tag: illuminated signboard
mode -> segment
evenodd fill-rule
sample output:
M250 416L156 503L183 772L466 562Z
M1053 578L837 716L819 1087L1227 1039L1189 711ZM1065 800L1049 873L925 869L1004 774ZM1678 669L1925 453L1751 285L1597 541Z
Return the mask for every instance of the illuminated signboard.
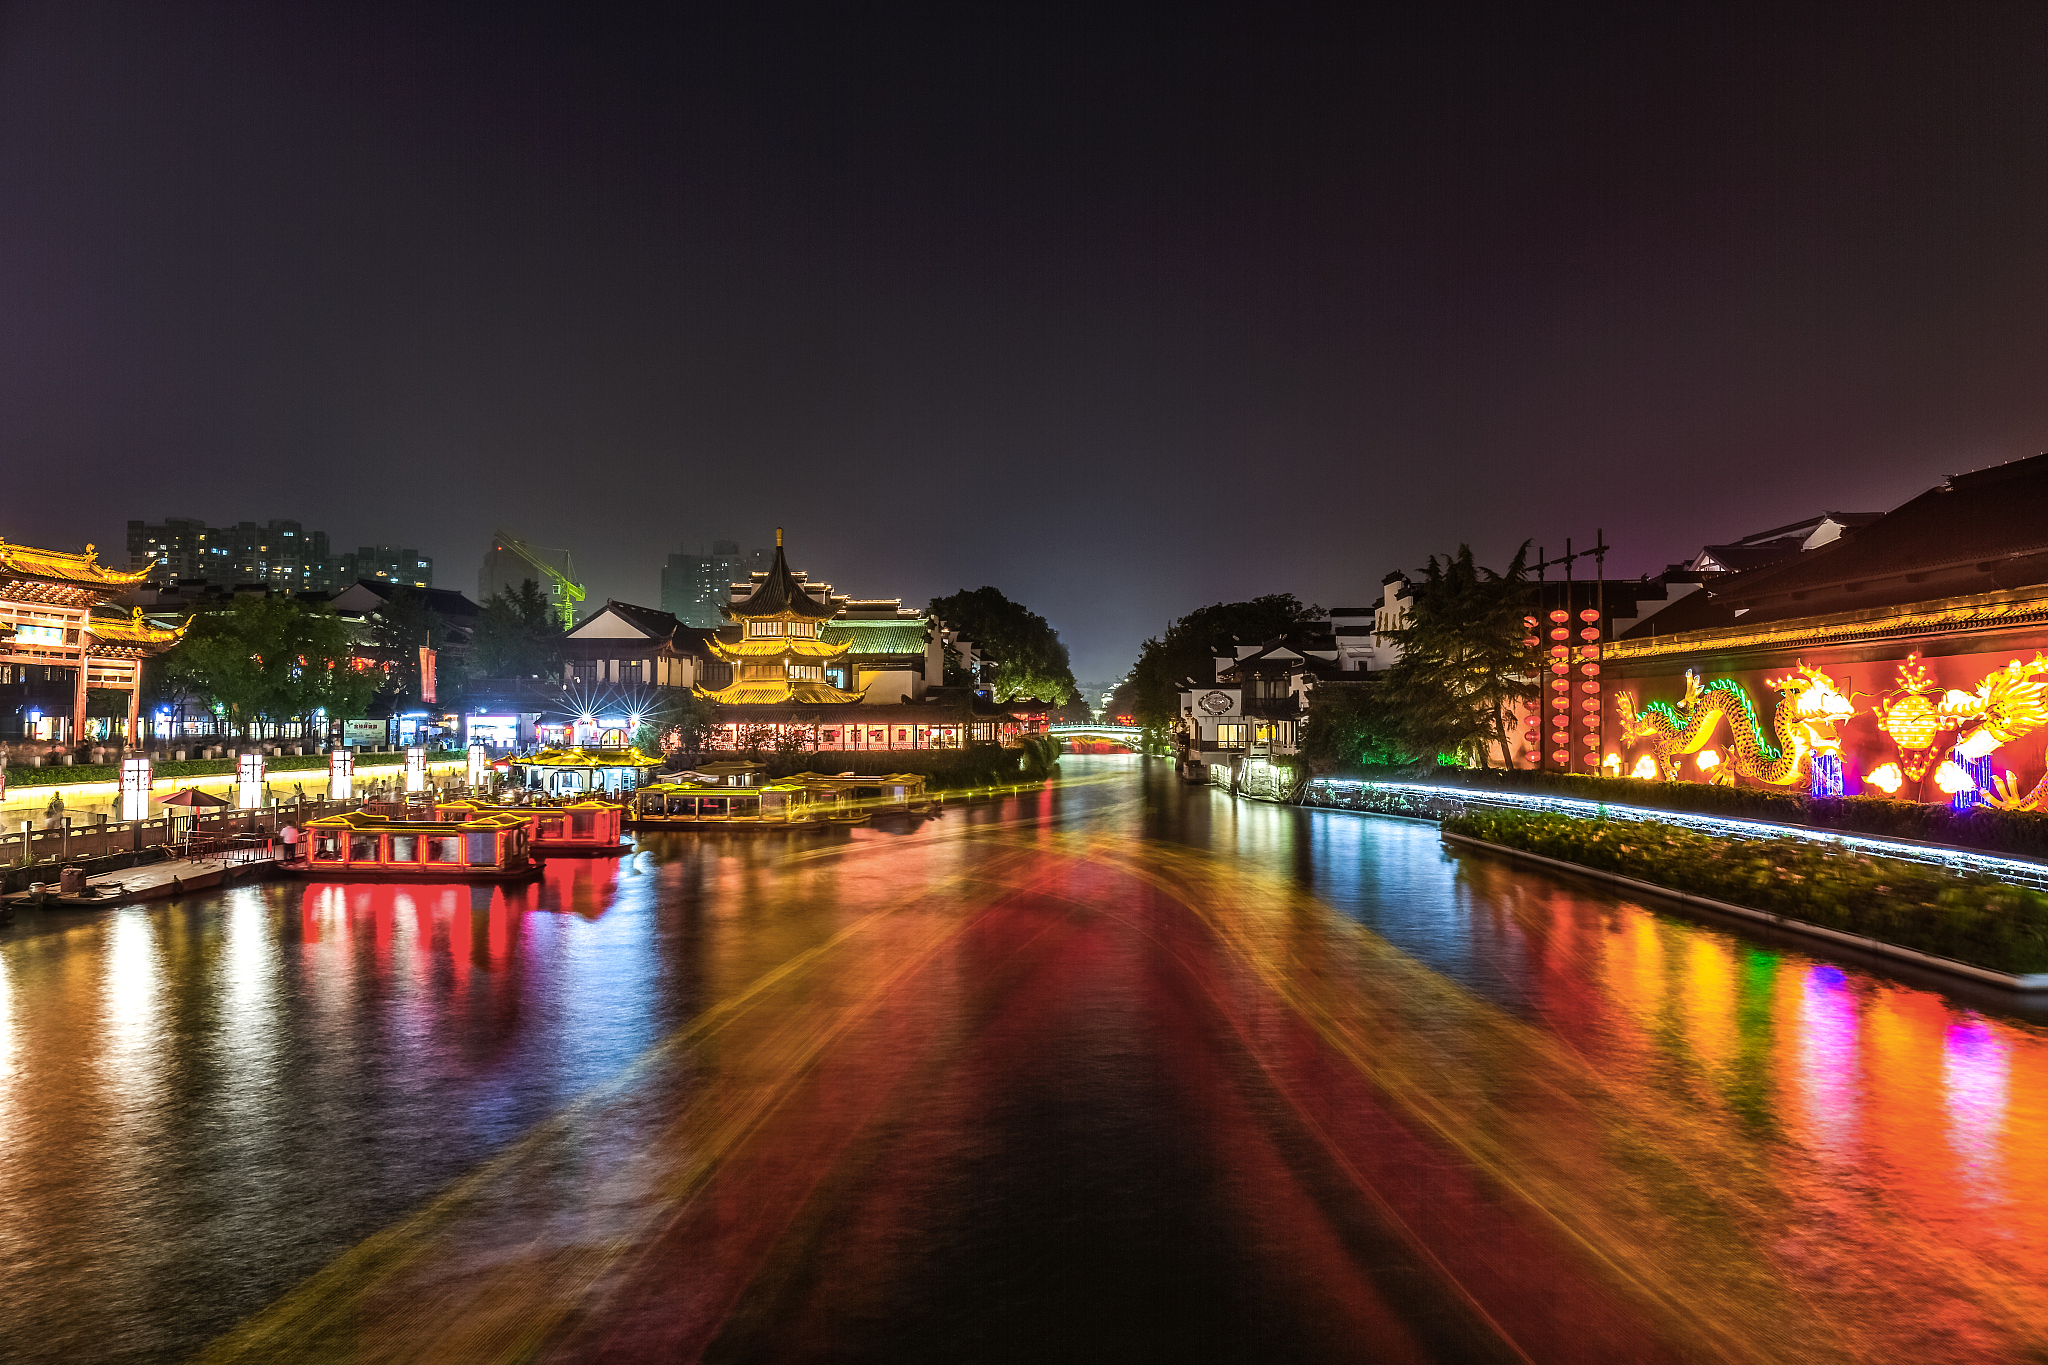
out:
M409 746L405 752L405 790L410 793L424 792L427 788L427 768L426 751L423 746Z
M152 776L152 762L145 756L123 759L121 771L120 800L120 819L124 821L140 821L148 818Z
M242 809L255 809L263 805L263 790L265 771L265 757L260 751L240 754L238 761L238 807Z
M355 751L351 748L336 747L329 752L329 798L336 801L347 800L351 797Z
M16 625L14 636L15 644L36 644L61 646L65 644L65 631L59 627L28 625Z

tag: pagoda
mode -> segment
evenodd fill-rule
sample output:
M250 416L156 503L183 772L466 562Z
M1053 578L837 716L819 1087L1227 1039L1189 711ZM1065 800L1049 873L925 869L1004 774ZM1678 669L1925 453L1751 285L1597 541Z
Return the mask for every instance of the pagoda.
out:
M0 665L33 667L59 667L73 671L73 702L69 743L81 739L86 719L88 688L127 692L127 737L136 740L141 661L177 642L183 631L158 629L144 621L139 609L127 615L106 612L105 605L146 578L147 570L124 572L99 564L91 544L80 554L32 548L0 541Z
M773 565L747 598L722 609L733 624L705 642L714 656L733 666L733 681L722 689L697 689L700 695L726 705L761 706L787 703L842 704L861 702L863 693L839 688L826 680L826 667L840 662L851 648L850 642L829 643L822 638L822 627L839 613L838 605L813 595L789 568L784 554L782 529L778 527Z

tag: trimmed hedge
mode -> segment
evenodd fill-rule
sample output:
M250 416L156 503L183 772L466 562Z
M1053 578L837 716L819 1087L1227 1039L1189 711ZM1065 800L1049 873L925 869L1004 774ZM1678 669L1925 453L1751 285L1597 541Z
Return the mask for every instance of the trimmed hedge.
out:
M1672 889L2015 974L2048 972L2048 894L1928 865L1859 854L1839 846L1784 838L1724 838L1662 823L1576 818L1555 813L1483 811L1445 818L1446 831L1633 878Z
M118 764L77 764L69 766L51 765L42 767L10 766L5 769L8 788L60 786L73 784L118 782ZM209 760L169 760L156 762L151 770L154 778L189 778L231 776L237 771L235 758ZM273 755L266 762L266 775L294 772L325 771L329 762L325 755ZM356 771L367 768L402 767L405 755L401 752L357 755ZM464 750L445 750L428 754L430 764L466 760Z
M1490 770L1430 768L1358 769L1337 776L1342 780L1421 782L1450 789L1511 792L1547 791L1582 800L1817 827L1849 833L1909 839L2025 857L2048 858L2048 813L2007 811L1983 805L1959 813L1945 804L1929 804L1874 797L1816 798L1800 794L1750 788L1518 770Z

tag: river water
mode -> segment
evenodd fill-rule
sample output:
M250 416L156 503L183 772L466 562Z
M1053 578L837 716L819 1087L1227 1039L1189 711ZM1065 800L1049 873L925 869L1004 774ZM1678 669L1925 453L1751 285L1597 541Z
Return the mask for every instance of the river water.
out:
M789 835L659 835L618 861L557 860L531 889L266 883L144 909L23 915L0 941L0 1360L311 1360L2014 1360L2048 1355L2048 1031L2027 1020L1443 846L1421 822L1236 802L1134 758L1068 758L1058 786L917 823Z

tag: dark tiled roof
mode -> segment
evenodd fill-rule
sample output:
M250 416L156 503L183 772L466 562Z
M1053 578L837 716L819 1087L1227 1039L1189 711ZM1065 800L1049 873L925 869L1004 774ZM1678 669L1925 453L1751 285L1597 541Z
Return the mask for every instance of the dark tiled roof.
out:
M642 632L650 639L666 639L672 637L681 626L678 618L669 612L614 600L608 600L602 607L588 615L569 632L570 638L577 638L576 632L606 612L610 612Z
M388 603L400 591L411 593L419 597L430 610L449 618L468 618L480 616L481 608L458 591L445 589L423 588L381 580L358 578L355 583Z
M1872 606L2044 581L2048 570L2048 454L1955 476L1839 540L1786 562L1735 574L1709 589L1718 601L1778 616L1798 602L1798 612L1826 610L1810 598L1858 584L1857 604ZM1958 568L1965 573L1944 575L1943 584L1906 583L1906 576Z
M836 606L811 595L789 570L779 535L774 558L764 579L747 599L728 608L729 614L736 617L788 614L798 617L819 620L831 619L838 610Z

